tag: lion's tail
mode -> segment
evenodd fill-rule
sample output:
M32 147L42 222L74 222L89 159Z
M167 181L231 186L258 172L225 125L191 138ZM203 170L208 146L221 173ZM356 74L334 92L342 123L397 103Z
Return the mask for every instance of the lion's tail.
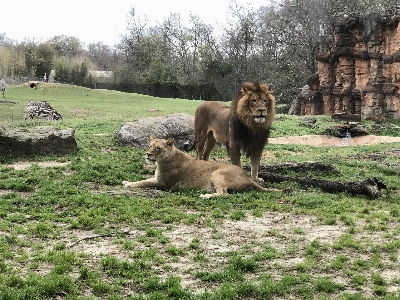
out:
M196 140L194 140L194 141L191 145L190 140L188 140L184 143L183 148L183 150L186 152L192 151L195 147L196 144Z

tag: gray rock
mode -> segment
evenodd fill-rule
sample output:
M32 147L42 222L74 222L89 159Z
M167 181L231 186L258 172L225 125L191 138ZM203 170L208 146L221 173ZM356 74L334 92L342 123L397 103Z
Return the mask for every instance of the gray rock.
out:
M143 118L137 119L131 122L123 123L115 133L115 138L123 144L131 145L135 147L148 149L149 138L152 134L158 138L166 139L172 137L174 138L176 147L182 150L188 150L194 142L194 116L183 114L173 114L165 117Z
M0 156L16 158L16 157L37 155L54 154L65 154L77 151L77 144L74 135L74 129L69 128L65 129L60 129L50 126L25 127L13 128L7 128L0 125Z

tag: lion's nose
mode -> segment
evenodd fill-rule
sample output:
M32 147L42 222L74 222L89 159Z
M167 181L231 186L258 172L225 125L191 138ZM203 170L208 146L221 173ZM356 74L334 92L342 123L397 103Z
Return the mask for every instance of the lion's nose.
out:
M263 112L267 110L264 108L259 108L258 110L259 112Z

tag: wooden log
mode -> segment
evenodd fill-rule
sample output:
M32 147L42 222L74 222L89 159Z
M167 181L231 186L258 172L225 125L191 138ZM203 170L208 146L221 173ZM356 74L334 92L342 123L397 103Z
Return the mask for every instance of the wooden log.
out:
M263 165L259 167L259 172L266 172L275 173L284 171L303 172L313 172L330 173L339 174L340 172L333 166L329 164L321 162L316 162L310 161L308 162L290 163L286 163L271 165ZM250 170L250 166L244 166L244 169L248 171Z
M359 194L364 195L371 199L374 199L380 196L381 192L380 191L387 188L385 184L375 178L354 182L341 182L319 179L312 178L298 177L283 175L271 174L273 173L260 172L259 177L266 181L273 183L278 183L286 181L291 182L295 182L301 185L308 187L319 187L322 191L332 193L345 192L351 194Z

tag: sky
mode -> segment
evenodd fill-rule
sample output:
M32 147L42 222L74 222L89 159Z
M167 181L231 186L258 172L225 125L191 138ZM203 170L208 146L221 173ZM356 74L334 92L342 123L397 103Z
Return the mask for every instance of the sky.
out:
M34 0L27 1L19 0L0 0L0 33L5 33L7 38L21 42L26 38L43 41L58 35L63 35L76 37L86 44L100 42L112 46L118 43L127 26L127 17L131 7L135 8L137 14L146 18L152 26L160 23L172 13L179 13L184 21L189 19L191 13L200 17L204 23L218 27L228 19L231 0L136 0L129 1L115 0L89 0L81 1L71 0L67 1L61 0L46 1ZM269 0L235 0L240 5L250 5L256 9L267 4Z

